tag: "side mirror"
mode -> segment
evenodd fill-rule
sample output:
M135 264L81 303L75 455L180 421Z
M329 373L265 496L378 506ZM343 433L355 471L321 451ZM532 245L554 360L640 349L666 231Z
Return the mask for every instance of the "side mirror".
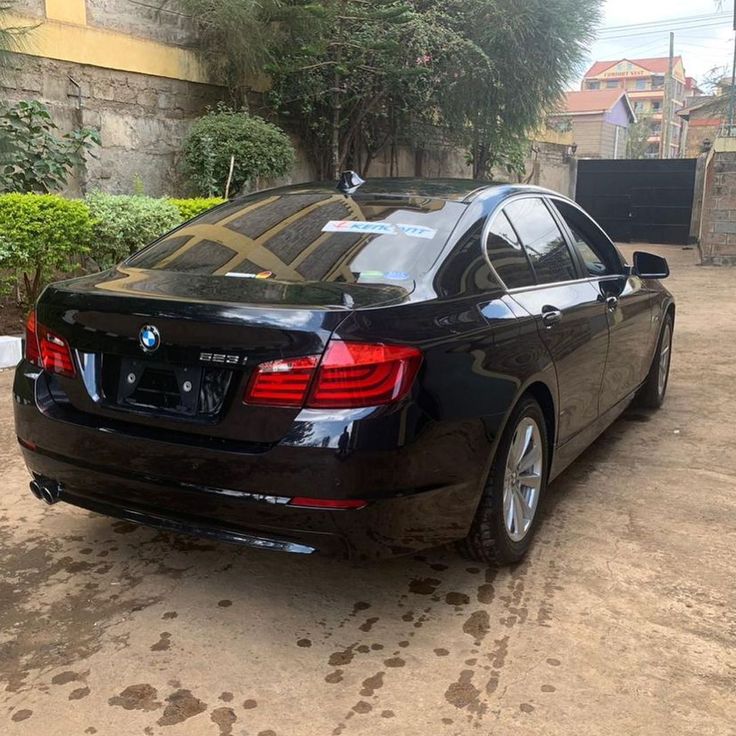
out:
M666 260L658 255L642 252L635 252L633 255L633 263L632 274L638 276L643 279L662 279L667 278L670 274L669 267Z

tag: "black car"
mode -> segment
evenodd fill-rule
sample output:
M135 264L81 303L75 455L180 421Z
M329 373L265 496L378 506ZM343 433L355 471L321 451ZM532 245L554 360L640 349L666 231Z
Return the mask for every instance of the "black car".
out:
M636 397L650 408L661 405L666 391L675 312L672 295L658 282L669 273L663 258L638 252L629 267L606 235L575 203L555 193L530 186L391 179L336 190L333 185L302 185L265 191L233 200L176 229L110 271L54 284L45 290L28 322L25 352L14 381L16 431L32 479L31 492L51 504L59 500L126 520L275 550L337 553L363 559L402 554L458 540L463 551L478 560L518 561L529 548L546 485L579 455Z

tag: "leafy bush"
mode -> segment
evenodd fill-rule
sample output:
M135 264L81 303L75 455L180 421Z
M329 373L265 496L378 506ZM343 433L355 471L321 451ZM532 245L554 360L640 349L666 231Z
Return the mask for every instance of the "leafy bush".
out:
M178 207L166 200L134 195L113 195L101 193L93 193L87 197L86 201L94 223L93 239L90 256L100 268L107 268L122 260L140 248L183 222Z
M42 103L35 101L21 101L14 105L0 108L0 192L30 192L45 193L63 189L73 168L84 164L86 154L91 154L92 149L101 142L97 130L85 128L60 136L48 110Z
M54 195L24 194L0 194L0 268L22 275L26 303L34 303L44 283L56 273L69 271L79 264L79 258L88 251L92 230L92 225L87 207L82 201L65 199Z
M187 221L207 211L212 208L225 202L227 200L217 197L212 197L208 198L176 199L169 199L168 201L177 208L183 221Z
M288 137L281 129L259 117L231 109L221 104L215 109L195 121L184 144L184 172L193 185L198 194L211 197L217 194L228 194L226 190L232 157L234 157L233 173L229 191L236 192L259 177L274 177L284 175L293 165L295 158L294 149Z

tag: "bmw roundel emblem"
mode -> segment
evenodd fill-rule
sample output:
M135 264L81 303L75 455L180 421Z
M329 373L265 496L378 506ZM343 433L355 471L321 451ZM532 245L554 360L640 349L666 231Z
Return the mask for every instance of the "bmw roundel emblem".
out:
M159 348L161 341L160 334L157 328L152 325L144 325L139 332L139 342L141 347L144 352L154 352Z

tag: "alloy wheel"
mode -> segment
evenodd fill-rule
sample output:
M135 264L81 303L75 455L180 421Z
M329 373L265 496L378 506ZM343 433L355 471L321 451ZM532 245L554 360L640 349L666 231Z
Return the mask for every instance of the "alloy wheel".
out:
M661 343L659 360L658 381L658 394L660 398L663 397L666 387L670 364L672 335L671 327L669 322L665 325Z
M505 529L510 539L515 542L521 541L530 530L538 505L542 481L544 456L540 429L535 420L528 416L522 418L516 427L507 457L503 490L503 513Z

